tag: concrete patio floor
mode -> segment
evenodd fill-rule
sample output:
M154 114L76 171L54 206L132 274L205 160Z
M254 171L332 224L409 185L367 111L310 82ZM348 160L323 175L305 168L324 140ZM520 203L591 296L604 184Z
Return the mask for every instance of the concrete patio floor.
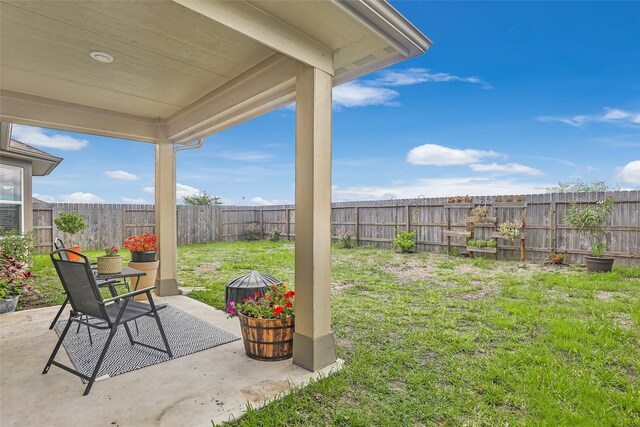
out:
M79 378L54 366L45 376L41 373L57 339L57 334L47 327L60 306L4 314L0 316L0 425L4 427L29 425L104 426L211 426L211 421L222 422L241 416L245 412L247 403L259 407L289 390L337 370L341 367L341 360L315 374L292 364L291 360L278 362L258 362L247 357L241 340L96 382L90 394L83 397L84 386ZM228 319L226 314L207 305L184 296L154 297L155 302L170 304L241 338L238 319ZM65 351L61 349L56 359L71 366Z

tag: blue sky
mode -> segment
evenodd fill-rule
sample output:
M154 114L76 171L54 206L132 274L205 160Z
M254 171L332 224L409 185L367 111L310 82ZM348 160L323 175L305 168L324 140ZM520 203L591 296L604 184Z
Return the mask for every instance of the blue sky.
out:
M334 89L333 180L335 201L474 194L541 193L559 181L603 179L622 188L640 188L640 2L446 2L392 1L393 5L435 43L426 54ZM221 197L225 203L248 204L288 203L294 200L294 109L289 106L207 138L203 148L178 153L178 196L204 190ZM153 202L153 145L34 128L16 127L14 137L66 159L50 176L34 178L34 194L46 200L82 202Z

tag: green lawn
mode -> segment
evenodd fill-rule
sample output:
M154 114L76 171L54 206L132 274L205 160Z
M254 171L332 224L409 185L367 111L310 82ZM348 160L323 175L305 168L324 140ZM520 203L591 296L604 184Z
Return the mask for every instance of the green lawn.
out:
M338 355L347 362L342 372L313 384L235 422L239 425L256 426L298 425L397 425L560 425L583 426L640 425L640 267L620 268L609 274L585 274L580 267L560 270L533 263L523 267L519 262L456 258L426 253L404 255L385 250L360 247L356 249L333 249L333 327L338 341ZM190 294L195 298L222 309L225 282L254 268L293 283L293 244L285 242L238 242L179 246L179 278L188 286L206 286L209 290ZM36 272L44 290L41 302L60 302L56 281L44 278L52 272L44 257L36 258Z

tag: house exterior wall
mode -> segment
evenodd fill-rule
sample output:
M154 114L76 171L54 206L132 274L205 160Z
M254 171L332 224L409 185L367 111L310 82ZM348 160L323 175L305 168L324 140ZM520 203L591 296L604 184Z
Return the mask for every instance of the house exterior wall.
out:
M32 204L32 162L20 159L12 158L10 154L2 152L0 156L0 167L6 165L21 168L23 171L22 183L23 187L22 214L22 232L25 233L32 231L33 227Z

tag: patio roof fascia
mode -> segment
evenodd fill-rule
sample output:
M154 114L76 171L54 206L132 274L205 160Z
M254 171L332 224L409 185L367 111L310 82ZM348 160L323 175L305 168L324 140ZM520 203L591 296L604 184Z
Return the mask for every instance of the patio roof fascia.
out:
M131 140L141 142L156 143L158 139L158 120L92 107L16 92L5 90L0 90L0 121L96 135Z

